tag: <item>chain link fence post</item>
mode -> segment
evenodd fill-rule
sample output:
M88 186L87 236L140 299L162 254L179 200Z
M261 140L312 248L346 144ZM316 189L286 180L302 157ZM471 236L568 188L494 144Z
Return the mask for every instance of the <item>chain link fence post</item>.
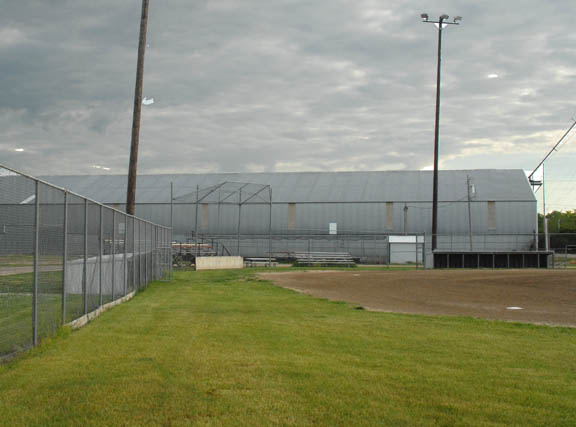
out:
M0 357L9 356L41 343L42 339L51 335L61 326L77 320L82 324L88 319L90 314L127 294L147 286L149 282L158 278L166 279L172 267L164 262L164 254L169 255L163 246L172 230L134 217L63 189L0 165L2 208L2 223L0 229L2 248L7 260L0 267L1 273L0 293L16 297L0 308ZM10 262L13 257L23 271L14 270ZM21 275L16 287L12 275ZM133 287L131 280L135 280L138 266L138 283ZM138 221L138 237L134 221Z
M98 258L99 272L99 300L98 307L101 307L103 305L102 284L102 272L103 266L102 262L103 254L103 207L104 206L100 205L99 210L99 254Z
M111 250L112 262L111 269L112 273L111 278L111 300L114 301L115 299L115 290L116 268L116 211L112 211L112 235Z
M63 252L62 275L62 325L66 324L67 317L66 312L67 312L66 303L67 273L68 236L68 193L66 190L64 193L64 207L63 230Z
M34 232L34 260L33 271L34 269L33 278L33 311L32 315L33 319L33 345L36 346L38 341L38 290L39 256L39 248L40 214L39 191L39 182L35 180L35 209Z
M137 285L136 280L136 272L137 268L136 257L136 221L134 217L132 217L132 230L133 228L132 237L133 242L132 249L132 268L133 272L132 281L132 285L133 291L136 290Z
M123 214L124 222L124 230L123 245L124 249L123 266L123 295L127 295L128 282L128 278L127 257L128 243L127 239L128 235L128 219L127 215Z
M87 271L88 249L88 200L84 198L84 248L83 271L82 285L83 299L83 312L85 316L88 312L88 308L87 287L88 286L87 279Z

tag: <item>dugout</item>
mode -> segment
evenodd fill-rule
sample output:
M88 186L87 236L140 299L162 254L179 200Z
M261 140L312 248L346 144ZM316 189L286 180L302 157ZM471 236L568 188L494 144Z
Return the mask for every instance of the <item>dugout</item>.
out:
M548 268L554 265L553 259L554 255L553 252L547 251L486 251L471 252L443 251L434 251L433 255L434 263L434 268L488 268L492 269L501 268L507 269L514 268Z

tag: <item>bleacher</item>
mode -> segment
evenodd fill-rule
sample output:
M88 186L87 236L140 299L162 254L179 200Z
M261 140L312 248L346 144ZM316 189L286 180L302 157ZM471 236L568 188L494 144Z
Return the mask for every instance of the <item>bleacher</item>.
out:
M245 258L244 259L244 263L245 267L262 267L269 266L273 267L277 266L278 263L276 258L272 257L273 258L261 257L247 257Z
M349 253L345 252L293 252L289 255L294 259L294 266L355 266L356 262Z

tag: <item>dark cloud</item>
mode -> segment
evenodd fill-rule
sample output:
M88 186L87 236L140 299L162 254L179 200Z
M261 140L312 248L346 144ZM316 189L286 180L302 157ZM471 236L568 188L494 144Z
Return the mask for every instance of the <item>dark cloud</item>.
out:
M419 22L419 13L463 15L462 25L448 27L444 33L441 146L444 167L532 167L569 124L574 111L574 97L576 38L571 28L576 5L566 0L545 3L539 1L511 2L343 0L279 0L168 0L151 2L144 93L157 101L143 110L140 161L140 173L225 171L418 169L432 164L436 51L436 28ZM35 174L98 173L93 164L109 167L111 173L123 173L127 169L141 0L87 2L74 0L0 0L2 12L0 19L0 151L3 163Z

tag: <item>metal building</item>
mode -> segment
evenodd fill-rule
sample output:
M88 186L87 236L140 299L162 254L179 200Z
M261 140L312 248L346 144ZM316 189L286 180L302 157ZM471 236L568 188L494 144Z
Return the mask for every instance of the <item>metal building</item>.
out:
M174 240L185 241L195 233L220 240L233 252L238 251L245 256L266 256L270 249L274 252L294 250L346 250L353 255L370 262L386 262L389 258L389 235L422 235L427 243L431 227L432 171L382 171L378 172L320 172L142 175L137 178L136 215L156 223L174 226ZM438 249L455 250L529 250L534 248L537 230L537 202L523 170L459 170L439 172L439 198ZM126 176L97 175L93 176L46 176L49 181L123 210L125 200ZM270 214L268 201L257 199L239 209L238 204L196 203L191 194L200 193L226 182L268 185L272 191L271 214L271 243L268 237Z

